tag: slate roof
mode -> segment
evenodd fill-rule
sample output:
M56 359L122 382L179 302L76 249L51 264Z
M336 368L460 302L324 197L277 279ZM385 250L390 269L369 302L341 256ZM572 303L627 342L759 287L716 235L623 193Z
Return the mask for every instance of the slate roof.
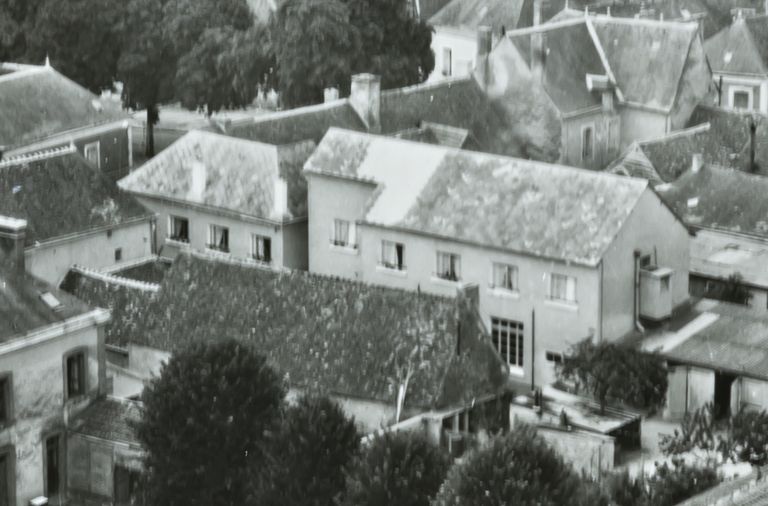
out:
M458 150L384 137L331 129L305 165L305 172L332 175L372 182L379 186L360 220L377 226L394 227L549 258L595 266L612 242L648 185L648 181L561 166Z
M768 178L736 170L720 168L706 165L696 173L688 172L673 183L655 188L662 199L689 225L697 227L710 228L739 233L768 237L768 201L765 197L768 193Z
M42 327L64 321L70 318L90 312L92 308L69 294L56 289L45 283L29 275L20 275L11 270L7 259L3 257L3 252L0 248L0 342L4 342ZM55 309L51 308L41 297L44 293L51 293L62 305Z
M429 19L428 24L435 27L444 26L475 32L478 27L483 25L490 26L495 33L499 33L502 28L513 29L518 27L524 7L530 2L526 0L453 0Z
M128 115L112 103L103 101L86 89L62 75L49 66L19 66L11 64L0 64L3 68L15 71L0 75L0 145L6 148L22 146L66 131L129 118Z
M0 214L27 220L26 246L67 235L86 232L96 228L116 226L132 220L151 217L152 213L147 210L131 196L120 192L112 181L70 147L47 152L25 155L0 161Z
M423 408L440 407L468 402L474 397L497 391L504 380L501 361L492 347L479 317L463 297L450 298L375 286L302 272L279 272L252 266L182 254L165 277L156 296L146 299L122 297L124 305L136 304L139 308L115 309L115 289L103 289L104 281L81 276L69 285L75 294L98 305L111 305L115 320L109 331L113 337L171 352L197 340L211 340L226 336L250 342L297 388L313 388L348 396L390 403L395 401L399 382L410 355L415 366L406 397L406 406ZM459 328L461 355L456 354ZM104 294L111 298L98 300Z
M768 15L736 19L732 24L705 41L704 46L713 71L718 72L738 74L755 74L764 75L768 74Z
M211 207L245 215L279 222L288 219L301 218L307 216L306 199L306 183L301 172L301 166L315 144L309 142L288 146L278 146L249 141L204 131L191 131L176 141L169 147L118 182L119 188L136 195L161 198ZM278 179L286 182L288 189L288 216L277 212L275 205Z
M142 414L142 408L140 402L110 397L95 400L84 410L75 417L69 428L74 432L107 441L123 443L136 446L141 444L132 425L140 421Z
M730 304L721 303L709 311L719 315L716 320L684 341L679 345L662 354L672 360L747 376L768 380L768 322L751 314L749 309Z

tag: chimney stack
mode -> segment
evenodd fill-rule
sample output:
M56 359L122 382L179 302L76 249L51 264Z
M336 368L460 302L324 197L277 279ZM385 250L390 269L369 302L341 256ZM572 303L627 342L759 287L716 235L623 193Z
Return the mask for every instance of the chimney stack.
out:
M23 274L25 271L25 240L27 221L25 220L0 215L0 265L18 274Z
M351 84L350 103L353 108L362 119L370 133L377 134L381 132L380 115L381 91L380 76L367 73L353 75Z
M329 87L324 89L324 102L326 103L338 100L339 98L339 89L336 87Z
M703 157L702 153L695 153L692 155L691 168L691 172L695 174L698 173L703 165Z

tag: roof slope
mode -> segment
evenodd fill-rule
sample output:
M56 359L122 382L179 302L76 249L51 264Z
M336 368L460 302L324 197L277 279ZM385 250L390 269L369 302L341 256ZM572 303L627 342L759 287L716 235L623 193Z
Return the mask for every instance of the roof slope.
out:
M768 237L768 201L765 197L768 193L768 178L739 171L706 166L696 173L688 172L667 187L656 187L660 195L677 213L689 225Z
M0 162L0 214L27 220L26 244L30 245L51 239L107 226L114 226L135 219L153 215L130 195L120 192L112 181L73 150L67 148L42 155L21 156Z
M363 220L376 225L395 227L556 259L596 266L649 184L643 180L524 160L508 158L332 129L323 140L305 166L305 172L336 175L374 182L379 186Z
M172 352L196 340L209 340L227 336L252 343L296 388L310 387L341 394L385 402L395 402L398 386L409 363L415 366L406 397L406 405L428 408L455 404L498 389L502 380L500 359L490 345L479 318L463 298L455 299L381 287L300 272L281 272L183 255L176 260L155 297L147 298L139 311L115 309L115 290L103 288L105 281L79 276L68 284L74 293L96 304L111 305L115 316L110 332L122 342L128 341ZM456 354L459 327L461 331L461 357ZM124 304L132 304L130 297L120 297ZM106 293L107 299L97 300Z
M732 24L705 41L704 46L713 71L718 72L744 74L768 74L768 15L747 18L737 18Z
M432 26L444 26L473 31L482 25L490 26L494 32L499 32L502 28L511 29L518 27L524 5L527 0L453 0L429 19L428 24Z
M123 443L131 445L140 445L134 427L141 419L141 403L125 399L106 397L94 401L84 410L76 416L70 427L74 432L104 440Z
M0 146L14 147L31 143L58 133L107 122L128 118L127 114L111 103L102 101L95 95L51 68L52 67L25 67L7 74L0 74Z
M306 186L300 169L305 157L295 155L308 152L313 146L312 142L297 146L293 149L249 141L203 131L190 131L159 154L118 182L122 189L135 194L170 199L222 209L254 217L276 221L306 216ZM276 207L279 180L286 181L289 190L288 207L289 215L283 215Z

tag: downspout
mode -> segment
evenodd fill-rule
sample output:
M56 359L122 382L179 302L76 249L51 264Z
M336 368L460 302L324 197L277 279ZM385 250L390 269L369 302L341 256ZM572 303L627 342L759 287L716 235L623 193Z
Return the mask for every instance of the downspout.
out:
M534 391L535 389L535 310L532 310L531 325L531 390Z
M641 253L637 248L634 252L634 323L635 327L639 332L644 333L645 329L640 322L640 272L639 264Z

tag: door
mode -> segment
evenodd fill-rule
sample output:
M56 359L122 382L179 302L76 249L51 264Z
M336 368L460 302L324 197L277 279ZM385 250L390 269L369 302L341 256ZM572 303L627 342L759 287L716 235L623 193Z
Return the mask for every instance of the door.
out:
M45 446L46 456L46 495L49 499L58 498L60 491L60 443L60 439L57 434L56 436L47 437ZM51 504L56 504L52 499Z
M729 415L731 403L731 388L736 376L724 373L716 372L715 375L715 388L714 395L715 415L718 419L727 417Z

